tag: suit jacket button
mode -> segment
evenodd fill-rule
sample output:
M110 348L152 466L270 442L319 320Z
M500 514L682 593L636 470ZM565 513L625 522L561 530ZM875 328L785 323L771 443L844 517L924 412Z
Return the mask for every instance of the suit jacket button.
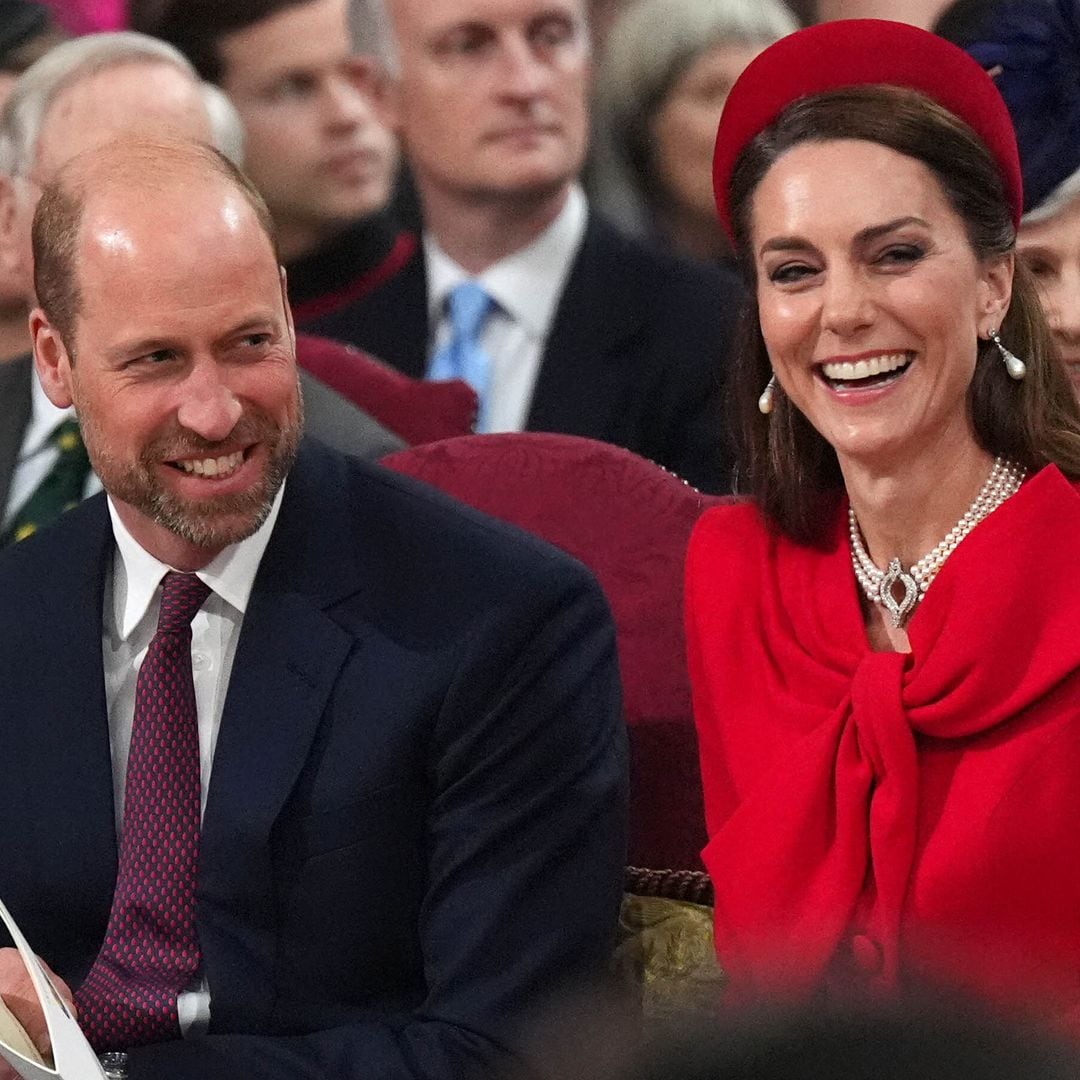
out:
M874 939L864 934L855 934L851 940L851 953L857 970L861 973L868 975L877 974L881 969L883 962L883 957L881 947Z

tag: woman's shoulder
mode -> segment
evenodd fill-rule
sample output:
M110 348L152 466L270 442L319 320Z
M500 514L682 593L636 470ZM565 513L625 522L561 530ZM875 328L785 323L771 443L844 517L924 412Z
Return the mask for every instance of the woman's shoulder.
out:
M755 503L748 499L733 499L708 510L699 518L693 530L690 541L690 556L713 555L729 552L746 552L768 537L769 531L766 521Z

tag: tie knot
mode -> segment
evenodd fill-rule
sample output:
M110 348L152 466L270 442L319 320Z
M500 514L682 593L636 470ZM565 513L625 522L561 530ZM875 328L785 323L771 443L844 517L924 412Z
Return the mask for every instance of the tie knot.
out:
M493 303L492 297L475 281L466 281L455 287L449 295L448 303L451 322L456 333L463 338L476 339Z
M182 630L188 627L197 612L211 591L210 587L193 574L175 572L171 571L163 578L159 619L157 628L158 633Z

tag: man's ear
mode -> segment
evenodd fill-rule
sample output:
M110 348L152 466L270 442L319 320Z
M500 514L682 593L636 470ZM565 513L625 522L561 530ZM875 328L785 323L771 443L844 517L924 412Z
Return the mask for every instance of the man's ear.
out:
M51 324L41 308L36 308L31 312L29 321L35 365L39 379L49 400L60 409L73 405L71 359L66 346L59 333Z

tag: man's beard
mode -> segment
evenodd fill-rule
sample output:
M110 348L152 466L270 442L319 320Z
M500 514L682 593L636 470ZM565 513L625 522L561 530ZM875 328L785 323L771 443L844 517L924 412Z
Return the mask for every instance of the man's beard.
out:
M162 484L155 470L165 462L194 457L221 457L223 444L208 441L176 425L150 442L131 465L114 457L92 418L79 415L83 438L95 471L109 495L132 506L135 510L196 547L218 550L251 536L267 519L277 493L294 462L303 428L303 406L298 395L296 420L282 427L261 409L246 410L228 437L228 446L262 444L270 450L263 476L248 491L196 500L182 498Z

